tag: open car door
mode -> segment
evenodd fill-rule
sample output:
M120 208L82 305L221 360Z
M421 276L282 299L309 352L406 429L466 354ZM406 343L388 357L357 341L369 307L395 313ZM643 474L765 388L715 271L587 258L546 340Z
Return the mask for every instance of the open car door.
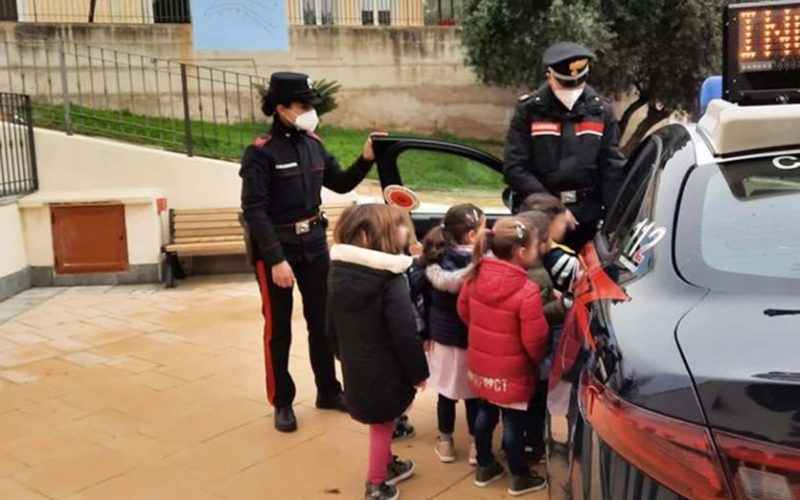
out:
M440 223L444 214L450 206L461 203L473 203L486 212L488 224L509 213L503 202L504 185L502 171L502 160L487 152L465 145L443 140L400 136L378 136L373 139L381 188L391 185L403 185L419 193L422 203L411 215L418 238L422 239L432 227Z

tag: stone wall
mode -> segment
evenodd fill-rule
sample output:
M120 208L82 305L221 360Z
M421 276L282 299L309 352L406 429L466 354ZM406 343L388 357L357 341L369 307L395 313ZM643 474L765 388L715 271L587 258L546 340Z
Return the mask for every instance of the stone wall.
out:
M478 84L474 74L464 63L464 52L455 27L345 27L291 26L290 31L291 50L284 52L197 52L192 48L191 25L115 25L0 23L0 71L28 71L27 82L32 89L32 79L39 79L43 90L49 85L58 93L60 87L42 73L33 76L33 69L48 63L57 70L58 61L27 46L64 39L68 48L85 45L145 55L150 58L181 61L266 77L275 70L291 70L307 72L317 79L337 80L342 86L338 109L326 118L330 123L357 128L374 128L424 132L443 130L467 136L501 138L507 124L517 92L491 88ZM8 84L8 76L0 73L0 91ZM155 82L148 82L148 92L155 94ZM153 100L153 95L135 97L141 101ZM175 100L160 90L161 99Z
M23 234L22 220L16 200L8 198L0 200L0 231L2 235L0 239L0 302L30 287L31 281ZM0 317L0 323L5 318Z

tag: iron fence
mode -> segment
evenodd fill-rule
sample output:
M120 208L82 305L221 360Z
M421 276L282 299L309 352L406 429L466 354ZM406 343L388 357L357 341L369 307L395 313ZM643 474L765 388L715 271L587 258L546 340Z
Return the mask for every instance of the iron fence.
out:
M0 20L23 22L113 23L117 24L180 23L189 23L191 19L190 10L190 0L0 0Z
M429 25L450 26L459 24L473 0L287 0L288 22L294 25L331 25L354 26L416 26Z
M289 24L298 25L375 26L422 26L425 19L422 0L287 0L287 13Z
M260 111L260 88L268 84L265 78L238 72L160 59L103 48L48 42L21 44L5 42L0 48L6 59L5 75L0 74L0 90L30 94L35 125L77 133L123 139L130 142L147 144L189 154L228 159L238 159L246 144L265 130L265 121Z
M26 95L0 92L0 197L15 195L28 194L38 189L38 182L32 122L31 98Z
M453 26L461 23L467 11L470 0L425 0L425 25Z

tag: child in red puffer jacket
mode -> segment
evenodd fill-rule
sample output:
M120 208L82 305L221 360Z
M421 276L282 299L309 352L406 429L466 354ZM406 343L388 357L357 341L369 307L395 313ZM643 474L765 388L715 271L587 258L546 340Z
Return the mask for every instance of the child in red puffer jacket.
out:
M530 471L524 453L524 434L526 427L526 410L537 385L539 365L547 354L549 326L544 316L539 287L529 280L526 270L534 266L539 258L539 243L548 235L539 235L524 219L504 218L497 221L492 229L481 231L475 245L475 265L471 277L462 288L458 301L458 314L468 327L469 346L467 356L469 382L473 390L482 400L474 428L478 459L475 481L476 486L483 487L503 477L505 470L492 455L492 435L501 415L503 419L503 445L512 475L509 494L517 496L546 488L546 480Z

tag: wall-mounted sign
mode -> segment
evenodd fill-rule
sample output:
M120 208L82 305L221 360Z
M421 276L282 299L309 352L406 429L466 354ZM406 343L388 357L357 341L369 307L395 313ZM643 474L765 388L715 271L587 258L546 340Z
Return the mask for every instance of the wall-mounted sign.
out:
M285 8L286 0L191 0L191 6L194 48L200 51L259 51L263 50L284 51L289 50L288 23Z

